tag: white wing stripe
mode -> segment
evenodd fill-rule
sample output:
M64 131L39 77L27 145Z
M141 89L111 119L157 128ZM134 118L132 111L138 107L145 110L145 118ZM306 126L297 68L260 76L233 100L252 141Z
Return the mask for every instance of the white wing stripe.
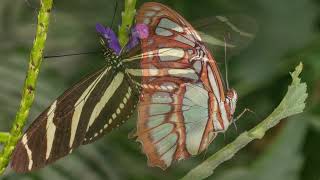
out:
M104 75L111 69L109 68L107 68L102 74L97 77L83 93L76 103L75 104L76 106L73 115L71 125L71 134L69 143L69 147L71 148L73 144L75 137L76 133L80 118L81 113L85 103L90 96L90 95Z
M98 103L96 104L94 109L90 117L89 123L88 124L86 132L87 131L88 131L90 127L94 122L110 99L122 83L123 82L124 74L121 72L115 76L115 77L106 90Z
M161 36L165 36L165 37L173 35L173 33L166 29L159 27L157 27L155 33L156 31L156 34Z
M180 33L184 32L183 28L176 23L166 18L163 18L159 21L161 22L157 25L160 27L169 29L173 30L177 32L182 32Z
M221 100L220 96L220 93L218 87L218 85L217 85L215 77L210 66L208 65L207 67L208 71L208 75L210 83L211 86L215 96L217 98L218 102L219 104Z
M175 61L179 60L185 56L185 51L183 49L179 48L160 48L158 51L158 55L161 61L167 62L168 61Z
M218 109L218 105L216 100L214 100L214 104L213 117L214 130L218 132L223 130L223 129L218 119L217 115Z
M190 45L191 47L195 47L195 42L190 40L191 39L187 39L187 38L180 35L178 35L175 37L175 41L176 40L182 43ZM193 41L193 38L192 39Z
M56 127L53 121L54 117L54 112L56 108L57 103L57 99L50 107L50 108L47 114L48 118L47 116L46 131L47 129L46 138L47 142L46 153L46 160L48 160L50 156L54 139L55 135Z
M25 134L22 139L22 145L23 143L26 150L28 157L28 170L31 170L33 165L32 152L29 147L28 144L27 134Z
M219 103L219 106L221 114L222 120L223 120L224 130L228 130L227 129L230 123L228 119L227 114L224 103Z
M196 80L198 79L198 75L196 73L193 69L169 69L168 72L170 75L179 77L183 77Z

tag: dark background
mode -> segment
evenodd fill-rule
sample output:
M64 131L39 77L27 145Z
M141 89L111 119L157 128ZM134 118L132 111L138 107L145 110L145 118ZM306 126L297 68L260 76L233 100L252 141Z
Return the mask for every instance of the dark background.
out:
M134 118L118 130L114 131L95 143L80 148L72 154L54 164L34 173L17 175L9 169L1 179L44 179L48 180L65 179L88 179L92 180L105 179L176 179L181 177L198 164L226 144L230 142L242 132L253 127L276 107L284 95L291 80L289 73L301 60L304 64L302 79L307 82L309 95L305 113L285 120L266 134L262 140L253 142L243 149L231 160L218 167L209 179L222 180L236 180L240 179L253 180L320 180L320 121L319 117L320 111L320 8L319 0L200 0L196 1L169 0L158 1L170 6L191 22L199 19L216 15L235 14L244 14L254 18L259 29L253 42L239 54L229 60L230 85L238 91L239 95L237 114L247 107L255 111L258 117L248 113L237 122L237 130L231 126L225 135L221 134L210 146L207 152L193 158L175 164L165 171L155 168L148 168L146 157L140 151L140 145L132 140L127 138L127 134L136 126ZM38 1L34 0L0 0L0 131L8 131L12 122L20 100L20 92L22 88L28 61L28 57L35 33ZM52 55L80 52L86 52L99 49L99 44L94 25L99 22L107 25L111 24L115 0L76 0L60 1L56 0L54 4L46 47L45 54ZM42 111L60 94L83 76L96 70L104 64L104 58L99 55L84 55L53 59L47 59L43 62L37 89L36 100L32 108L29 123ZM123 0L119 0L119 9L116 14L115 25L120 25L120 12L123 8ZM223 59L216 59L223 70L224 68ZM144 1L138 0L137 9Z

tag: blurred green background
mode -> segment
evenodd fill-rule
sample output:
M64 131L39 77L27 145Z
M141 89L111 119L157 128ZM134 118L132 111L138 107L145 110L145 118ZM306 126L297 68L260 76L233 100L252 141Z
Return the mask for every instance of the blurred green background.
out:
M253 180L320 180L320 100L320 0L206 0L196 1L169 0L158 1L170 6L190 21L216 15L235 14L244 14L254 18L259 28L254 41L245 49L229 61L230 83L238 92L240 97L237 109L238 114L246 107L255 111L258 117L248 113L237 122L237 130L231 126L225 135L221 134L210 146L207 152L187 160L175 164L165 171L155 168L147 167L146 157L140 151L140 145L126 136L135 126L136 119L131 119L127 124L93 144L81 147L71 155L37 172L26 174L16 174L9 169L0 179L15 180L19 179L52 180L59 180L88 179L92 180L109 179L176 179L184 175L199 163L239 135L240 133L253 127L276 107L284 95L291 80L288 72L293 70L300 60L305 64L302 79L307 82L309 96L305 113L285 120L266 134L262 140L253 142L242 150L231 160L221 165L209 179L222 180L236 180L240 179ZM0 127L0 131L8 131L20 101L20 94L27 66L28 56L34 36L38 4L38 0L0 0L0 7ZM70 0L54 2L45 54L53 55L96 50L100 47L98 41L95 30L95 23L111 24L115 0ZM60 94L83 76L96 70L104 64L104 58L99 55L83 55L81 56L72 56L56 59L47 59L43 62L37 89L36 99L31 112L28 124ZM119 0L119 9L116 14L115 25L120 25L120 12L123 8L123 0ZM137 8L145 1L138 0ZM223 66L223 59L217 61Z

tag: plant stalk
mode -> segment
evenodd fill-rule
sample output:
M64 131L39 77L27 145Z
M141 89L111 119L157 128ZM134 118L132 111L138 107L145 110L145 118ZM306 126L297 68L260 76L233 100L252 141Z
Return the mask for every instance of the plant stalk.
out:
M136 3L136 0L125 0L125 8L121 15L122 15L122 23L120 27L119 28L118 38L121 46L123 47L127 44L129 37L128 35L135 16L136 15L136 11L135 7Z
M21 137L23 129L27 121L30 109L34 101L36 85L41 64L43 57L43 52L45 45L50 17L50 13L52 8L53 0L40 0L40 8L37 19L38 20L37 25L36 33L32 48L30 53L27 74L22 92L22 96L19 108L18 110L8 137L9 137L5 143L1 153L0 154L0 174L3 174L11 158L12 153L18 141Z

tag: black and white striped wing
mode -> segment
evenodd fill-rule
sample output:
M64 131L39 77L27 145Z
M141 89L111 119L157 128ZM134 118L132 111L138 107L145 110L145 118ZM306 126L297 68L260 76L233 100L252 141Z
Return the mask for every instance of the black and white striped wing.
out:
M107 132L118 126L128 119L132 112L138 101L137 97L132 95L132 90L129 84L125 79L125 74L121 72L114 72L110 67L106 67L85 78L63 94L34 121L18 143L13 154L12 167L16 172L26 172L41 168L48 164L53 162L62 157L67 155L82 144L87 144L96 140Z

